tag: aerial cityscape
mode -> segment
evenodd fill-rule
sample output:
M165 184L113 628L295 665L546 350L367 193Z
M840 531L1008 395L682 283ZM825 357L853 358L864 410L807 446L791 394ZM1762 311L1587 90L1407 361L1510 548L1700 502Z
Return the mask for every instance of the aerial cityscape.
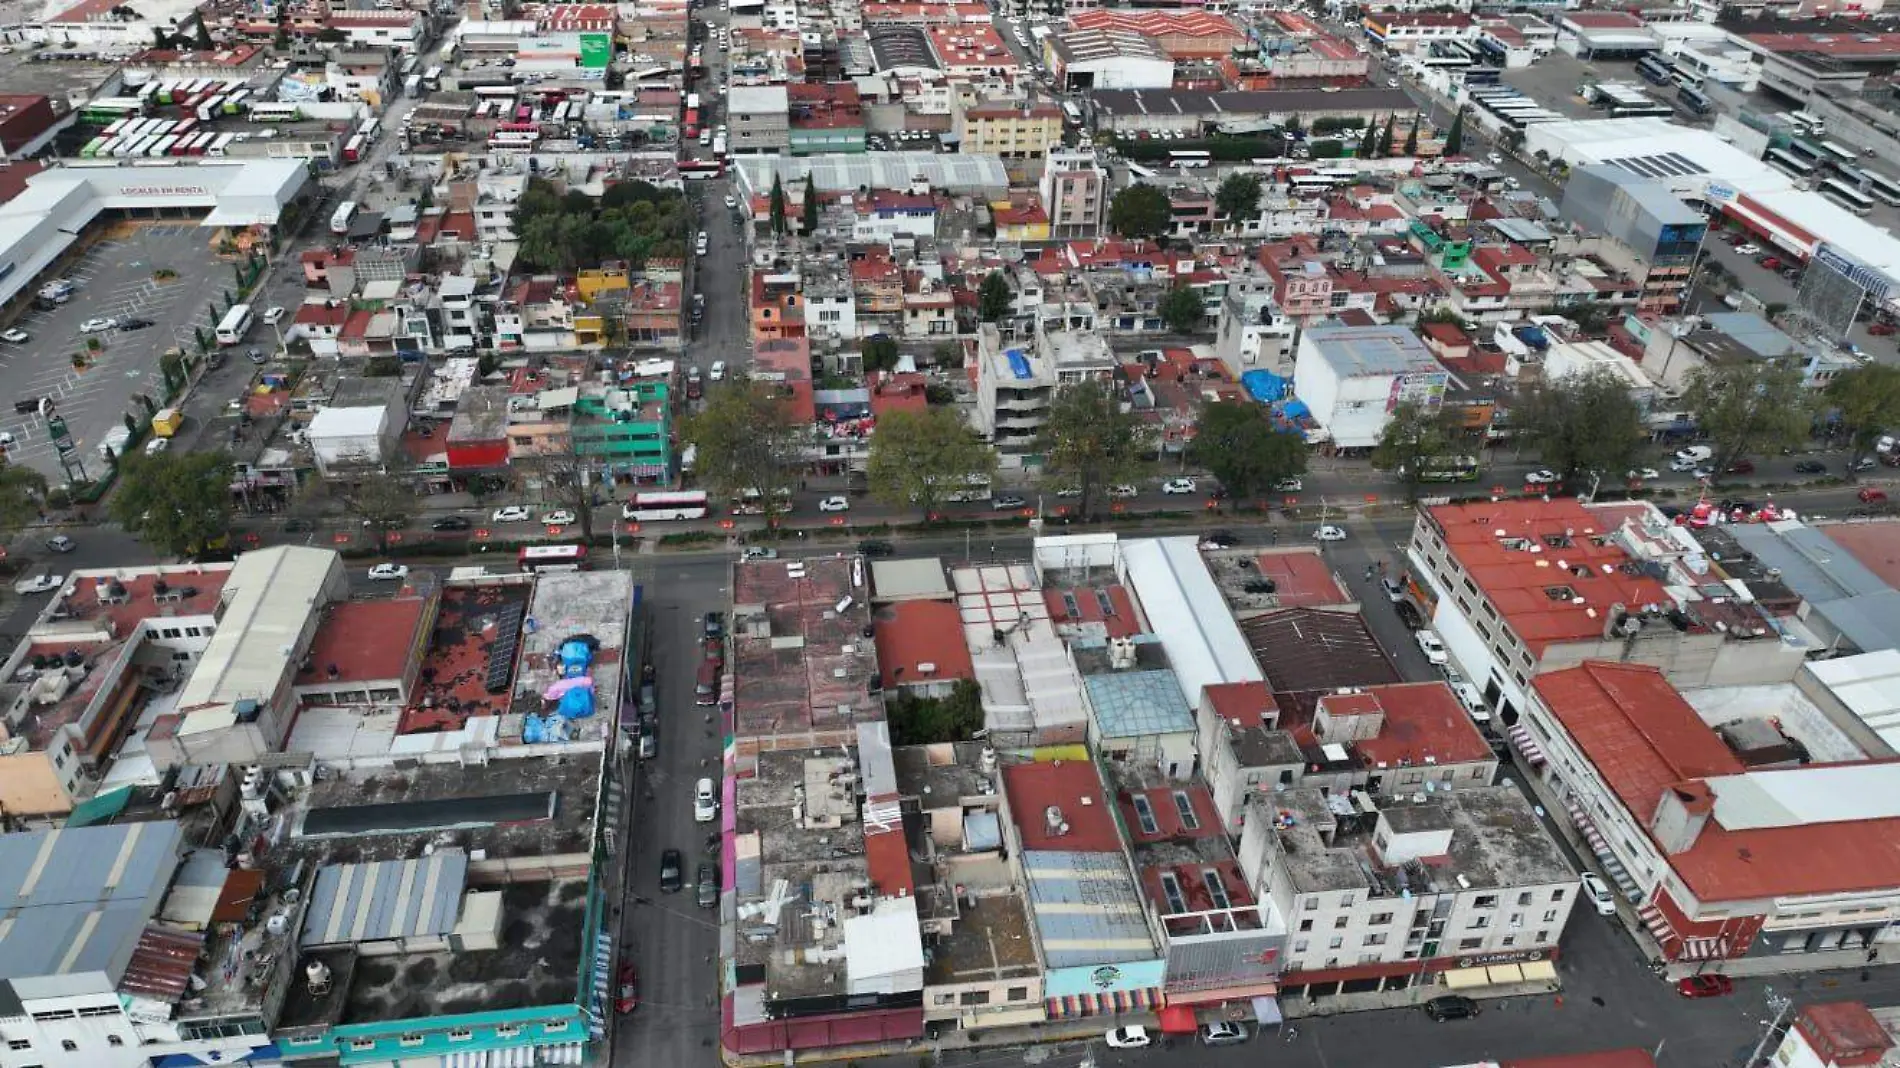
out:
M0 0L0 676L0 1068L714 1068L826 1063L864 1068L1900 1068L1900 507L1900 19L1877 0L1379 0L627 0Z

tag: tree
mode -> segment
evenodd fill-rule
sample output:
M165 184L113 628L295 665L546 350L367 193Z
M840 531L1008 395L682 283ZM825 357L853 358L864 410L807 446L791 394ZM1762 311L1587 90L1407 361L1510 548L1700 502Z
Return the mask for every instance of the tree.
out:
M1221 400L1203 406L1188 454L1190 461L1212 474L1233 499L1256 498L1271 490L1279 481L1301 475L1305 470L1307 455L1301 435L1278 431L1269 420L1266 407L1249 401Z
M1464 113L1461 108L1455 115L1451 125L1446 135L1443 148L1443 155L1449 157L1461 154L1463 148L1464 132Z
M1236 172L1227 176L1219 186L1216 196L1216 207L1219 214L1232 226L1243 220L1252 218L1257 214L1262 191L1262 184L1258 175L1251 172Z
M1171 218L1171 205L1165 193L1157 187L1143 183L1135 183L1124 188L1116 194L1110 206L1109 225L1114 232L1124 237L1137 238L1162 236L1168 231Z
M1408 128L1403 147L1403 154L1408 157L1416 157L1418 152L1420 117L1414 114L1411 124Z
M1614 483L1637 461L1644 432L1641 410L1629 392L1626 380L1608 371L1599 369L1529 386L1511 407L1511 422L1523 439L1538 452L1543 462L1575 487L1588 475L1595 474Z
M786 212L786 200L781 178L775 174L769 197L769 215L771 231L775 237L783 237L787 231Z
M1065 484L1079 490L1079 514L1089 516L1105 486L1133 480L1153 448L1152 430L1133 412L1123 410L1119 386L1101 379L1091 379L1062 388L1055 396L1038 438L1037 449L1045 458L1045 467Z
M625 260L638 265L653 257L684 257L691 223L689 206L680 190L666 190L638 180L612 184L598 200L576 190L562 196L549 181L532 178L516 205L513 221L518 240L518 264L530 270L570 271L579 266L591 266L605 260Z
M898 346L894 339L884 334L877 334L863 339L860 344L860 351L863 368L865 372L890 370L896 368L900 355Z
M1370 159L1375 158L1377 150L1378 130L1376 124L1368 123L1364 129L1355 154L1356 158L1363 159Z
M0 465L0 545L4 545L13 534L41 515L48 490L47 480L39 470L15 464Z
M900 688L907 680L902 677L903 666L896 666L885 681L886 688L895 691L887 702L886 716L890 726L892 744L902 746L967 741L984 725L980 687L973 679L958 680L949 695L941 697L924 697Z
M388 469L367 460L330 465L322 484L322 494L339 505L344 514L359 522L373 536L378 553L387 553L390 534L405 527L418 514L419 504L412 478L408 472Z
M995 323L1009 315L1014 304L1014 294L1002 270L993 270L984 277L979 289L979 317L983 322Z
M1810 427L1810 399L1803 385L1803 370L1792 360L1706 364L1693 370L1686 380L1680 405L1694 414L1698 428L1714 443L1713 467L1718 473L1751 451L1774 451L1801 441Z
M594 535L594 511L602 502L601 486L608 481L600 470L601 465L582 451L576 442L571 428L562 446L527 460L522 464L537 473L543 501L574 513L583 541L591 545Z
M807 172L801 207L801 227L803 234L809 237L817 232L819 220L819 198L812 172Z
M1296 137L1303 132L1300 118L1297 113L1288 117L1283 124L1283 129L1285 133Z
M1390 158L1393 153L1395 137L1395 114L1389 114L1387 121L1380 136L1377 152L1380 158Z
M1375 466L1395 472L1406 487L1409 499L1416 499L1423 465L1452 453L1457 431L1454 416L1439 408L1425 407L1414 401L1400 401L1392 412L1371 455Z
M998 463L994 451L972 433L956 410L950 407L932 407L919 411L897 411L881 418L873 435L865 476L872 496L896 509L920 508L927 518L935 513L946 496L967 485L971 476L990 477Z
M1171 290L1161 301L1157 310L1172 331L1183 334L1194 333L1200 329L1207 314L1204 299L1196 289L1184 285Z
M151 547L174 556L183 556L227 534L231 508L232 459L224 450L205 451L168 451L150 455L134 452L121 459L122 477L108 503L108 512L117 523Z
M1900 368L1885 364L1868 363L1836 375L1824 388L1823 397L1836 411L1840 425L1848 436L1851 451L1849 467L1874 450L1876 443L1892 427L1900 423Z
M756 492L769 521L783 513L798 482L796 470L810 436L810 428L797 422L783 387L774 383L741 379L721 384L709 391L702 410L683 421L681 439L696 447L696 476L717 491L731 497Z

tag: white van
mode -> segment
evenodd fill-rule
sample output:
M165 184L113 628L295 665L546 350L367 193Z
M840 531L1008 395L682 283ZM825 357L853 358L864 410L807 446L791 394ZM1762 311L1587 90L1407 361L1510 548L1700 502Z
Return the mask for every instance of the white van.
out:
M1675 459L1680 462L1691 463L1700 463L1710 460L1713 455L1713 447L1697 445L1683 448L1675 454Z

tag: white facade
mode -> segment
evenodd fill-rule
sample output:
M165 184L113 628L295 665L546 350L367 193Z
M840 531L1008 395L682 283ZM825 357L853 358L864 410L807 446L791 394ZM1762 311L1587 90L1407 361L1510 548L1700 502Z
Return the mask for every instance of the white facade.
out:
M329 478L338 468L382 464L388 455L388 448L401 428L386 406L326 408L315 415L305 431L320 473Z
M808 288L805 293L807 331L815 338L829 337L844 340L855 340L859 335L854 292L846 285L833 292L814 292Z
M1408 328L1373 328L1313 327L1303 333L1297 345L1294 368L1295 392L1337 448L1366 449L1376 445L1398 400L1414 400L1432 409L1441 405L1447 375Z

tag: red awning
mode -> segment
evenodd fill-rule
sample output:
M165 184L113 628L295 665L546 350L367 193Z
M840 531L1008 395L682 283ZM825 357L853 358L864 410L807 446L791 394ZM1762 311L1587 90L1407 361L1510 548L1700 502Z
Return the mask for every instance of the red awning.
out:
M1159 1010L1158 1016L1161 1032L1166 1033L1188 1034L1194 1032L1199 1028L1195 1012L1191 1007L1170 1005Z

